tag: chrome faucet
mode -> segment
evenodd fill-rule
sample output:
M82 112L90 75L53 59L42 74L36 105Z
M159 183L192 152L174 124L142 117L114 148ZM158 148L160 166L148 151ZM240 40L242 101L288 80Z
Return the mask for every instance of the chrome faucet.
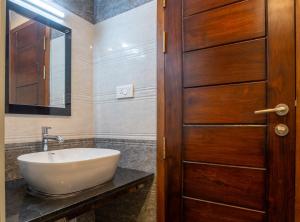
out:
M59 143L63 143L64 141L63 137L59 136L55 136L51 135L48 134L48 130L52 128L53 127L42 127L42 147L43 151L48 151L48 141L51 140L55 140L59 142Z

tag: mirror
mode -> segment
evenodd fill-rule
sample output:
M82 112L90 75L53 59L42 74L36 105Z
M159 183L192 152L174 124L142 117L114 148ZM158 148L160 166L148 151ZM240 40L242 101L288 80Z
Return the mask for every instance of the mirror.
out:
M71 30L53 21L39 15L9 1L7 11L7 40L6 49L7 53L6 76L6 113L31 114L60 115L67 116L71 115L71 34Z

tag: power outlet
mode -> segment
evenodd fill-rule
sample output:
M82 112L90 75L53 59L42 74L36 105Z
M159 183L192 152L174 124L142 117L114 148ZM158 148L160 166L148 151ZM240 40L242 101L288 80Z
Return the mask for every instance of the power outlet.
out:
M134 88L133 84L129 84L127 85L117 86L116 89L116 98L118 99L129 98L133 98L134 96Z

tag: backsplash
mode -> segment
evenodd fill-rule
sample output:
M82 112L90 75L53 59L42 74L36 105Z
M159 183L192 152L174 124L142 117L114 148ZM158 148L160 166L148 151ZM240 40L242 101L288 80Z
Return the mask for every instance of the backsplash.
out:
M119 150L121 153L121 158L119 164L120 167L134 169L149 172L155 172L156 160L156 141L145 140L111 139L99 138L95 138L95 146L98 148L106 148Z

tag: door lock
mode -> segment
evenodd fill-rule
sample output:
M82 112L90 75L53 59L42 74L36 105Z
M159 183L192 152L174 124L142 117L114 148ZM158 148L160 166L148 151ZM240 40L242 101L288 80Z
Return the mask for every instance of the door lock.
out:
M287 135L289 133L289 129L287 125L283 124L278 124L277 126L276 124L275 131L275 132L277 135L282 137Z

